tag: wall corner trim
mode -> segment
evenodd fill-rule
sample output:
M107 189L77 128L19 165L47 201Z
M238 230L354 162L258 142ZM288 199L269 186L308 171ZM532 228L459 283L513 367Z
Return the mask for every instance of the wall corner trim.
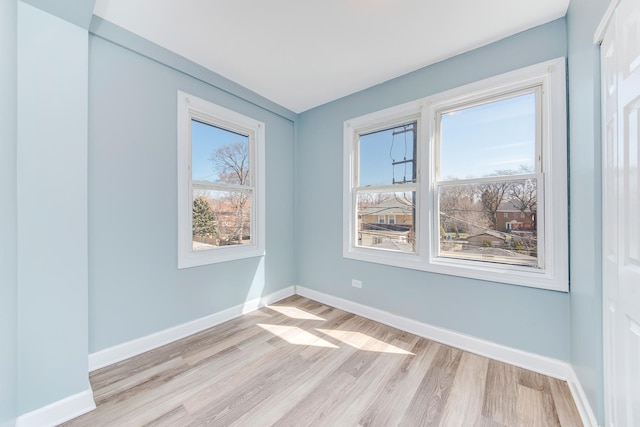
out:
M151 350L233 319L277 301L284 299L295 294L295 286L290 286L267 295L244 302L244 303L204 317L136 339L89 354L89 371L91 372L129 358Z
M603 40L607 29L611 19L620 0L611 0L610 4L602 18L595 32L593 42L596 45L600 44Z
M52 427L82 415L95 409L96 407L93 397L93 392L89 384L87 389L79 393L67 397L22 415L17 418L15 427Z
M420 322L375 308L300 286L295 286L296 294L402 330L429 339L476 354L562 380L567 382L584 425L594 427L598 425L592 409L581 385L572 367L568 362L535 354L443 328Z

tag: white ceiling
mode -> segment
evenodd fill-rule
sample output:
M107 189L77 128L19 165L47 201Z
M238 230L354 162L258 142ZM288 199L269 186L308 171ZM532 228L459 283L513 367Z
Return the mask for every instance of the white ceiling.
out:
M183 56L297 113L369 87L461 53L564 16L570 0L323 0L319 1L295 0L97 0L94 11L96 15Z

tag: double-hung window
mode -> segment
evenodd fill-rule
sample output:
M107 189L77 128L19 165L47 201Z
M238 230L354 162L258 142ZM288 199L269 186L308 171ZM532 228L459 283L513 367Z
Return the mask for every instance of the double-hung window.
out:
M406 105L360 118L345 123L345 174L345 211L344 216L345 230L349 238L345 243L345 256L363 257L380 262L390 259L400 263L407 256L416 257L416 211L418 180L417 162L418 156L417 138L421 128L421 109L414 105Z
M178 91L178 268L184 268L262 255L264 251L264 124L258 121L191 95Z
M518 70L345 122L344 181L344 257L465 277L564 291L568 289L567 247L566 100L564 62L563 58ZM375 220L383 215L397 219L383 224Z
M544 221L535 221L538 205L544 202L541 153L541 85L535 85L515 92L509 89L499 94L492 93L482 98L470 97L468 101L449 101L435 107L433 113L435 120L435 197L434 204L438 209L438 226L441 236L437 249L437 257L539 269L544 269L544 251L537 250L544 245ZM528 218L526 222L504 223L499 220L504 211L516 212L518 219Z

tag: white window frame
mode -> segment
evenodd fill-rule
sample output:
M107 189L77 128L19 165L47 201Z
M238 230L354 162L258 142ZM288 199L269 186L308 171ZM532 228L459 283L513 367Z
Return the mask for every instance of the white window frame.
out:
M343 220L344 226L343 257L353 259L475 279L568 292L568 234L566 92L565 58L557 58L450 90L408 103L345 121L344 126L343 181ZM438 257L440 240L436 210L438 205L437 188L438 113L456 105L462 105L516 93L533 87L539 87L540 121L540 139L536 153L540 163L535 175L538 180L539 192L544 196L538 202L538 211L545 216L538 216L539 256L544 258L542 268L537 268L442 257ZM418 119L418 138L416 172L416 205L415 209L416 235L415 254L357 246L356 190L358 162L357 149L360 135L387 128L396 124Z
M259 121L184 92L178 90L177 97L178 132L177 136L178 180L178 268L180 269L229 261L265 255L265 203L264 198L265 176L265 124ZM191 173L191 133L192 119L203 123L248 136L249 142L250 186L251 195L251 243L247 244L215 247L194 251L192 241L192 225L193 187Z
M374 248L358 245L357 237L358 227L356 210L358 192L371 192L375 193L400 191L405 192L417 190L420 182L420 169L416 168L416 182L412 183L365 187L357 187L358 177L358 148L359 136L390 128L415 121L417 125L418 141L425 138L423 123L425 119L425 103L414 101L346 121L344 127L343 212L344 235L343 246L343 256L348 258L416 269L422 269L424 262L420 256L419 242L416 242L415 252L402 252L379 248ZM420 159L420 144L418 144L417 155ZM420 207L416 206L416 218L419 214Z

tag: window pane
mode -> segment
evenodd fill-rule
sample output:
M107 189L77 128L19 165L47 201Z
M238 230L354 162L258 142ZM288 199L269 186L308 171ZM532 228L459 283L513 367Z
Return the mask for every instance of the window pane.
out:
M240 191L193 190L193 209L192 213L193 235L193 250L201 250L216 247L232 245L248 244L252 242L251 236L252 190Z
M537 181L533 179L476 184L440 186L439 190L440 228L440 256L497 263L538 267L537 210Z
M231 131L197 121L191 120L192 176L193 182L202 181L246 185L252 185L249 181L249 137Z
M404 125L359 136L359 187L415 182L414 165L416 141L416 133L417 125L415 121Z
M385 193L359 193L357 201L357 234L358 246L406 252L415 252L415 227L414 223L415 203L415 192L387 192Z
M441 143L440 176L442 180L473 178L500 175L511 175L517 173L535 173L536 137L536 93L530 93L511 98L449 112L441 115Z

